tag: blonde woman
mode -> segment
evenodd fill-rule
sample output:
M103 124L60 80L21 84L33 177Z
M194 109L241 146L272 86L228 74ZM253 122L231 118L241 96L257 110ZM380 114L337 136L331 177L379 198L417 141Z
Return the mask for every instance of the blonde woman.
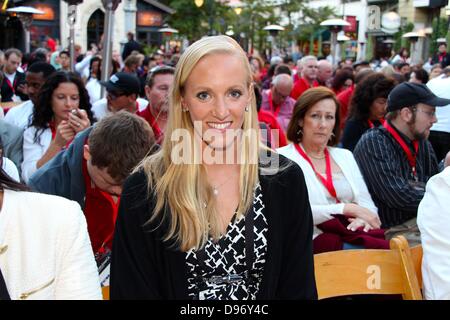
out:
M273 164L278 158L280 168L261 164L256 106L252 85L252 73L245 53L233 39L225 36L203 38L189 47L181 57L176 69L166 134L161 150L156 154L146 158L124 185L113 244L111 271L111 299L313 299L317 297L314 277L312 247L312 217L303 175L299 167L283 157L277 158L271 152L267 158Z

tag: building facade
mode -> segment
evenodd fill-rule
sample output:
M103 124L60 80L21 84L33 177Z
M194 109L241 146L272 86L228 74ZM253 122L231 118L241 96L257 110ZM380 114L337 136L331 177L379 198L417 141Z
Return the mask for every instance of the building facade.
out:
M113 50L121 50L122 45L127 41L126 34L130 31L137 35L137 39L144 45L160 45L162 41L162 34L158 31L165 23L167 16L174 13L173 9L155 0L122 0L114 13L113 36ZM62 48L68 47L69 41L70 27L68 23L68 6L66 2L59 0L17 0L9 2L9 7L20 6L30 6L42 11L44 15L35 15L30 31L32 48L42 47L48 36L58 40ZM75 43L80 45L84 51L89 49L91 43L98 44L104 31L105 11L101 0L84 0L77 8L75 27ZM0 32L0 48L15 47L24 49L24 40L23 29L18 18L3 13L0 17L0 21L5 27L5 32Z

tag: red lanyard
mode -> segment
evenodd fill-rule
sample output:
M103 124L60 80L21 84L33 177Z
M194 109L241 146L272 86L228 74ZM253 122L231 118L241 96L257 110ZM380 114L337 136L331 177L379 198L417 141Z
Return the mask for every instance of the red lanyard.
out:
M394 138L400 145L407 156L409 164L410 164L412 171L413 176L416 180L417 182L416 162L416 158L418 153L419 142L416 140L412 141L415 152L414 156L410 149L404 140L386 120L383 124L383 125L387 130Z
M270 90L268 95L268 99L271 112L273 113L276 118L277 118L279 113L281 109L281 106L280 106L277 108L274 107L272 99L272 91Z
M10 88L12 91L13 95L15 95L15 91L14 86L16 85L17 81L17 77L15 77L14 82L14 84L11 83L9 79L5 76L5 80L7 84Z
M296 149L299 153L311 166L314 172L319 179L328 191L329 192L331 196L335 198L337 203L339 203L340 202L337 197L336 191L333 183L332 176L331 163L331 159L327 148L324 150L326 162L326 179L319 173L316 170L311 160L302 148L298 144L294 144L294 145Z
M367 121L370 128L374 128L375 126L371 120L369 118ZM384 124L385 120L384 118L383 118L379 120L381 123L382 124Z

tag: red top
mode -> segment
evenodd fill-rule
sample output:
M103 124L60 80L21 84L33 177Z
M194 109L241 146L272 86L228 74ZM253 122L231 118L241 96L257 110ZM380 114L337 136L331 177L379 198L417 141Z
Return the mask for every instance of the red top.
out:
M307 80L303 78L299 78L299 80L295 82L292 90L290 95L293 99L297 100L307 89L314 87L318 87L319 85L319 83L315 80L314 80L312 85L311 86Z
M148 122L152 129L154 133L156 141L158 144L162 142L164 133L163 133L158 124L155 117L153 115L150 111L150 106L147 106L144 110L140 111L139 110L135 113L139 116L143 118Z
M272 129L273 130L277 130L278 136L278 141L274 141L275 139L274 134L271 134L271 144L272 148L276 148L285 146L287 145L287 141L284 133L282 129L274 115L270 112L260 109L258 113L258 121L267 124L270 130L271 128L271 133L273 133Z
M111 250L115 224L117 216L120 199L120 196L115 203L111 195L97 188L93 182L92 182L87 169L87 162L83 157L82 164L82 170L86 188L84 213L86 218L89 236L94 253L96 253L105 246Z
M337 95L337 99L340 103L340 109L341 125L341 129L343 129L348 116L350 102L354 91L354 86L351 86Z
M49 37L47 41L47 46L50 50L52 52L56 51L56 41L53 39Z

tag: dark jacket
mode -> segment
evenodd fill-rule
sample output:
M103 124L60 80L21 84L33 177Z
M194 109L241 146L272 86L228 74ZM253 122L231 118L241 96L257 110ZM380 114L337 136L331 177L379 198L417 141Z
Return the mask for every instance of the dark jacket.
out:
M31 189L38 192L43 193L61 196L78 202L83 210L85 206L85 198L86 190L82 171L83 149L84 144L92 129L92 126L78 134L67 150L61 152L34 173L29 180L28 184Z
M124 46L122 56L123 62L132 52L133 51L137 51L141 52L141 45L137 42L134 40L130 40L132 41L128 41Z
M353 152L353 151L363 134L370 129L369 124L365 121L360 120L353 118L347 120L345 126L341 140L342 147L349 150ZM381 124L379 121L374 121L374 124L377 128Z
M161 240L168 227L168 220L159 218L145 227L142 226L150 217L156 201L154 194L148 198L146 175L141 171L129 177L125 183L121 199L113 244L111 268L111 299L189 299L187 279L186 253L169 247L171 243L166 243ZM271 176L259 175L268 226L268 245L263 277L257 299L317 299L314 271L312 244L313 221L304 176L299 166L280 156L281 165L291 164L288 168ZM161 227L156 227L161 222Z
M25 94L18 91L17 92L17 87L20 85L25 83L25 74L20 72L16 71L16 74L15 79L13 84L12 84L15 91L16 96L20 97L22 101L24 101L28 100L28 95ZM14 93L8 84L6 79L7 79L5 75L4 78L1 84L1 102L11 102Z
M442 67L443 68L448 67L446 66L450 65L450 53L446 53L443 58L441 62L439 62L439 58L440 54L438 53L434 55L432 59L432 64L440 63Z

